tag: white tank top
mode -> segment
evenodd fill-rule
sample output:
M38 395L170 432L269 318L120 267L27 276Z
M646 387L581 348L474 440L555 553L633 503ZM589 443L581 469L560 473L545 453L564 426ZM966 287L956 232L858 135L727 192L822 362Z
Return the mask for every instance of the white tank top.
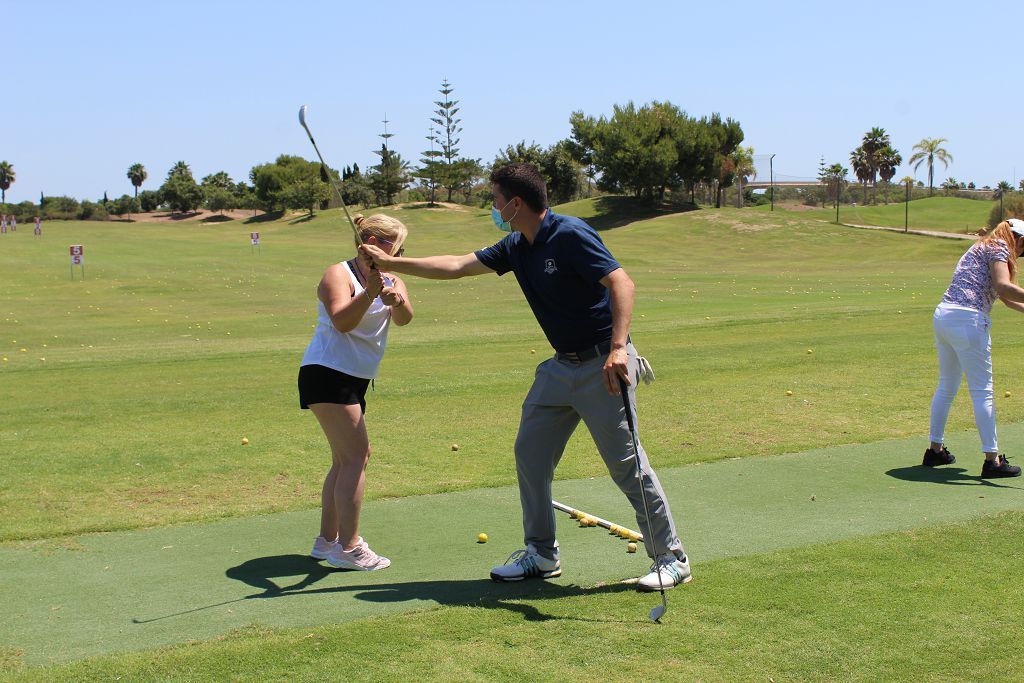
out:
M354 329L343 334L335 328L323 302L318 297L318 322L314 335L303 356L301 365L321 365L362 379L375 379L385 350L391 310L377 297L370 305L365 315ZM354 287L354 297L365 296L363 287L349 264L345 262L344 266Z

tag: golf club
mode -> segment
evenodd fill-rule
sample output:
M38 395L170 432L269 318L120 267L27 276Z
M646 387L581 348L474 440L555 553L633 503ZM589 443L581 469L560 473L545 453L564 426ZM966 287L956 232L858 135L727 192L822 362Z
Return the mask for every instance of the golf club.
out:
M563 504L557 501L552 501L552 505L554 509L567 513L573 518L577 518L582 515L594 521L598 526L611 530L615 527L619 528L628 533L633 538L640 541L643 541L643 536L638 532L623 526L615 524L609 521L588 513Z
M306 132L318 156L324 173L328 178L335 191L354 234L358 244L362 245L363 241L359 232L345 204L341 190L328 168L312 135L306 121L306 117L307 105L302 105L299 110L299 119L300 123Z
M641 464L635 427L628 398L628 388L624 379L620 376L619 381L628 426L631 434L635 459L641 488L642 499L648 530L652 529L646 493L643 484L644 477ZM652 621L658 622L667 609L667 601L659 565L656 563L659 554L653 534L651 541L654 548L655 564L655 570L657 574L662 604L652 609L649 616Z

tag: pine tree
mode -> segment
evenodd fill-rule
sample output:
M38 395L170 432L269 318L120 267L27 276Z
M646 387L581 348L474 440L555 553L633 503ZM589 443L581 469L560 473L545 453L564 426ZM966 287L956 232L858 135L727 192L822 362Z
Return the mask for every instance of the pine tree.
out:
M373 152L382 158L380 164L373 167L370 182L379 204L388 205L394 203L394 196L407 186L408 163L402 160L399 154L389 149L387 141L395 135L387 130L388 121L385 113L384 126L384 132L378 135L383 141L380 149Z
M429 134L426 138L430 143L430 150L422 152L423 156L420 160L422 165L415 175L423 180L429 192L428 197L429 206L434 206L436 202L436 190L439 179L445 171L445 162L441 160L445 153L438 149L439 143L438 132L432 125L429 130Z
M460 126L461 119L456 116L459 110L459 101L450 99L454 90L450 83L445 78L439 91L443 96L443 100L435 101L438 109L433 112L437 115L430 120L439 127L438 134L438 143L441 148L441 157L444 163L443 173L439 179L439 184L447 190L447 201L451 202L453 192L462 187L469 181L467 165L460 162L458 145L460 141L459 134L463 130Z

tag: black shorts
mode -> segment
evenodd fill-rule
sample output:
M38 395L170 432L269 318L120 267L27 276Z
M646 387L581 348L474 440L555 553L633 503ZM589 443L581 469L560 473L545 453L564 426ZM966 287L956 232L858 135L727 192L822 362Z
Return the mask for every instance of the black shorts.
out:
M328 403L346 405L360 405L362 412L366 412L366 392L370 383L369 379L358 378L321 365L306 365L299 368L298 384L301 409L308 409L310 404L321 403Z

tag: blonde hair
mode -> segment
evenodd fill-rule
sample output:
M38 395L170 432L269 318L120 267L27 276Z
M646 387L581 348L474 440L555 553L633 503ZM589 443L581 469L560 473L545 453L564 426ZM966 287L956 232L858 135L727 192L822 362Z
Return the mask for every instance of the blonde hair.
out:
M397 253L403 246L408 234L408 229L402 222L393 217L382 214L367 216L356 214L353 219L362 239L365 240L372 236L393 243L391 254Z
M1004 220L997 225L990 231L978 240L979 243L988 245L998 240L1002 241L1007 247L1009 254L1007 263L1009 274L1011 280L1015 279L1017 272L1017 256L1016 243L1017 235L1013 233L1010 223Z

